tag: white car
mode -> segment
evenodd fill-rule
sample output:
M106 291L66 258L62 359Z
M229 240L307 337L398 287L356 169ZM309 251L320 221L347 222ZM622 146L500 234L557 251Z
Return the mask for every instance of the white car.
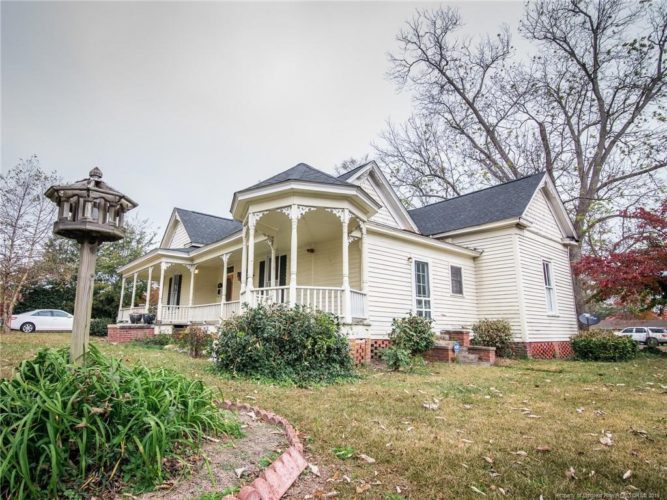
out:
M73 327L73 315L61 310L47 309L39 309L12 316L10 326L11 330L19 330L25 333L31 333L37 331L71 331Z
M626 336L630 336L635 342L644 343L649 346L656 346L661 343L667 343L667 329L660 327L628 327L619 332L618 335Z

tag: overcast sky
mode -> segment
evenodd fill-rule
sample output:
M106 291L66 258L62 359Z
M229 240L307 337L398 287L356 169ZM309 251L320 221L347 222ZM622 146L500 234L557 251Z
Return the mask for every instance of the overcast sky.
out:
M2 1L2 171L14 166L18 160L37 153L45 170L57 170L65 180L82 179L95 164L102 169L107 181L140 203L137 213L163 228L174 205L228 217L232 193L303 161L332 174L335 163L370 152L369 145L382 130L387 119L400 121L410 114L410 95L398 93L386 77L388 52L396 49L395 35L417 7L432 7L438 4L394 3L291 3L97 2L47 3ZM501 23L518 24L523 2L474 2L458 3L469 33L495 32Z

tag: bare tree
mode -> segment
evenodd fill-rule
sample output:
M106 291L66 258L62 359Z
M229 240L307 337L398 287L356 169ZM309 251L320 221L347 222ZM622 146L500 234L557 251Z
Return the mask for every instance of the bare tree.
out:
M338 164L333 167L335 171L339 176L362 165L368 162L369 154L364 154L363 156L358 158L352 157L342 161Z
M0 175L0 308L3 332L9 332L9 323L14 307L20 298L22 290L29 284L39 280L47 269L42 260L43 250L51 234L51 226L54 219L55 211L53 204L43 195L47 188L58 180L56 174L47 174L40 168L38 159L34 155L27 160L22 160L5 174Z
M540 170L546 170L558 186L583 244L572 252L573 261L580 258L583 246L594 253L606 241L621 210L658 201L665 196L663 168L667 166L666 85L667 2L661 0L637 2L622 0L538 0L528 4L519 30L534 45L535 55L528 63L521 60L513 48L507 26L494 35L475 40L458 35L462 24L458 11L448 8L418 12L399 35L400 51L392 56L390 76L400 86L413 90L418 116L399 129L390 126L376 148L380 161L391 176L409 179L424 173L444 178L433 184L408 185L414 198L425 202L444 186L453 193L473 186L507 181ZM424 120L438 128L427 133L447 140L422 141L421 128Z

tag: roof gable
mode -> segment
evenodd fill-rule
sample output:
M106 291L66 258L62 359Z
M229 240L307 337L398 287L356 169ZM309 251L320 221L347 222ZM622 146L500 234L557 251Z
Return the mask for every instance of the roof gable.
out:
M502 184L466 194L409 211L422 234L429 235L436 235L475 226L521 217L545 177L545 172L536 174Z
M242 192L290 181L299 181L345 186L351 186L351 184L341 179L335 177L304 163L299 164L254 185L239 191Z
M180 223L189 237L190 246L202 246L210 244L223 239L228 236L241 230L242 224L237 221L212 215L180 208L174 208L169 222L161 243L160 247L164 248L169 245Z

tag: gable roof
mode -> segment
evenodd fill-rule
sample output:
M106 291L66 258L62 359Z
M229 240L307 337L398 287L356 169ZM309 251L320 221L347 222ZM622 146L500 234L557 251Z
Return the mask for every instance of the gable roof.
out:
M238 192L242 192L277 184L288 181L300 181L345 186L353 186L353 185L341 179L335 177L304 163L299 164L252 186Z
M369 161L354 168L338 176L338 180L339 179L346 181L352 177L358 172L367 166L372 163L376 163L373 161Z
M427 235L434 235L474 226L520 217L530 202L537 188L541 185L545 171L495 186L469 193L453 198L414 209L408 211L422 234Z
M174 211L177 215L182 223L190 239L192 245L206 245L221 240L230 235L241 230L243 225L239 222L234 220L175 207Z

